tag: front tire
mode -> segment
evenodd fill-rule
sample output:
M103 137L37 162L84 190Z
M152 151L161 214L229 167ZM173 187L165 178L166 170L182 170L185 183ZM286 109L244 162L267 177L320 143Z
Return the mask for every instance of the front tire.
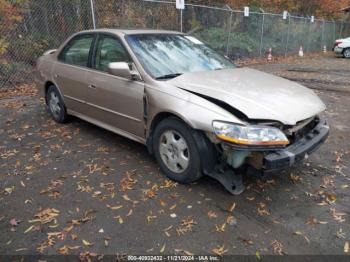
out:
M174 117L166 119L159 123L155 129L153 139L153 148L157 162L167 177L173 180L184 184L196 181L202 177L201 163L198 150L194 139L192 135L192 129L180 120Z
M343 53L344 58L350 58L350 48L348 48L344 50Z
M59 123L65 123L67 120L68 116L67 114L65 105L61 96L59 92L56 87L52 85L48 89L47 93L46 94L46 100L50 114L55 121Z

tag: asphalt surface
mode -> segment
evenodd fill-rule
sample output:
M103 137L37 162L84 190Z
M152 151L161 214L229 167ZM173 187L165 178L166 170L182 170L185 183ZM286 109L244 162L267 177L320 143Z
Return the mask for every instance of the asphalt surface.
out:
M85 257L100 254L249 254L257 256L267 254L345 254L350 237L349 211L350 207L350 142L350 61L330 55L322 55L309 58L293 58L274 63L252 66L257 69L276 74L302 83L316 91L327 105L326 116L331 127L331 134L326 143L305 162L291 169L272 176L262 178L246 177L247 190L239 196L232 196L217 182L207 177L191 185L178 185L166 179L144 146L75 118L65 125L60 125L51 120L42 100L36 96L18 95L11 97L3 97L0 102L0 254L80 254Z

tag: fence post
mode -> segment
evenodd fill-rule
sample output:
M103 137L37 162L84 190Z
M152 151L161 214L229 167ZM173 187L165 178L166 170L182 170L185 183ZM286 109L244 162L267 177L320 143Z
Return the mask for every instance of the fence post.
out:
M288 52L288 48L290 33L290 26L291 18L289 12L288 15L288 22L287 37L286 44L285 53L285 57L286 57Z
M325 24L325 20L323 19L322 33L320 34L322 34L321 37L321 51L323 47L325 44L325 40L324 42L325 39L324 38Z
M343 19L341 22L341 26L339 36L339 38L342 38L342 34L344 23Z
M259 54L259 58L261 58L262 54L263 39L264 33L264 28L265 18L265 14L263 11L262 16L262 21L261 34L260 41Z
M308 17L309 22L308 20L309 24L307 37L307 41L306 52L309 52L310 42L310 36L312 21L311 23L311 19L310 17L310 21Z
M91 14L92 15L93 29L96 29L96 23L95 14L94 7L94 3L93 1L95 0L90 0Z
M180 9L180 29L182 33L183 31L183 9Z
M229 57L229 45L231 34L232 27L233 11L230 6L226 5L229 8L230 12L229 26L228 29L227 41L226 52L226 56Z

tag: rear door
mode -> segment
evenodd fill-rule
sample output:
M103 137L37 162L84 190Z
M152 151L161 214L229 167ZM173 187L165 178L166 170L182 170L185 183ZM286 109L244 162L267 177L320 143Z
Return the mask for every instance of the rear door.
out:
M53 77L56 84L58 86L64 97L65 103L68 109L77 112L83 113L86 109L87 88L86 77L88 71L89 61L91 54L94 38L94 34L81 34L76 36L69 41L60 53L58 57L58 61L55 66L53 72Z
M108 64L114 62L127 62L131 65L133 64L131 58L120 39L114 35L100 33L97 38L92 59L92 71L87 75L88 89L87 104L89 107L88 112L89 116L115 128L119 129L125 136L136 136L144 139L143 108L144 82L140 80L133 80L108 74Z

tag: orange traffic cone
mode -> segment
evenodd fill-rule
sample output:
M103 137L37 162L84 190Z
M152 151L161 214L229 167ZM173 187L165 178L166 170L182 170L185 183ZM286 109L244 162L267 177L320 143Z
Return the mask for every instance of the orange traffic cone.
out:
M304 47L300 46L299 53L299 57L303 57L304 55L303 48Z
M267 58L268 61L272 61L273 58L272 53L272 48L269 48L269 52Z

